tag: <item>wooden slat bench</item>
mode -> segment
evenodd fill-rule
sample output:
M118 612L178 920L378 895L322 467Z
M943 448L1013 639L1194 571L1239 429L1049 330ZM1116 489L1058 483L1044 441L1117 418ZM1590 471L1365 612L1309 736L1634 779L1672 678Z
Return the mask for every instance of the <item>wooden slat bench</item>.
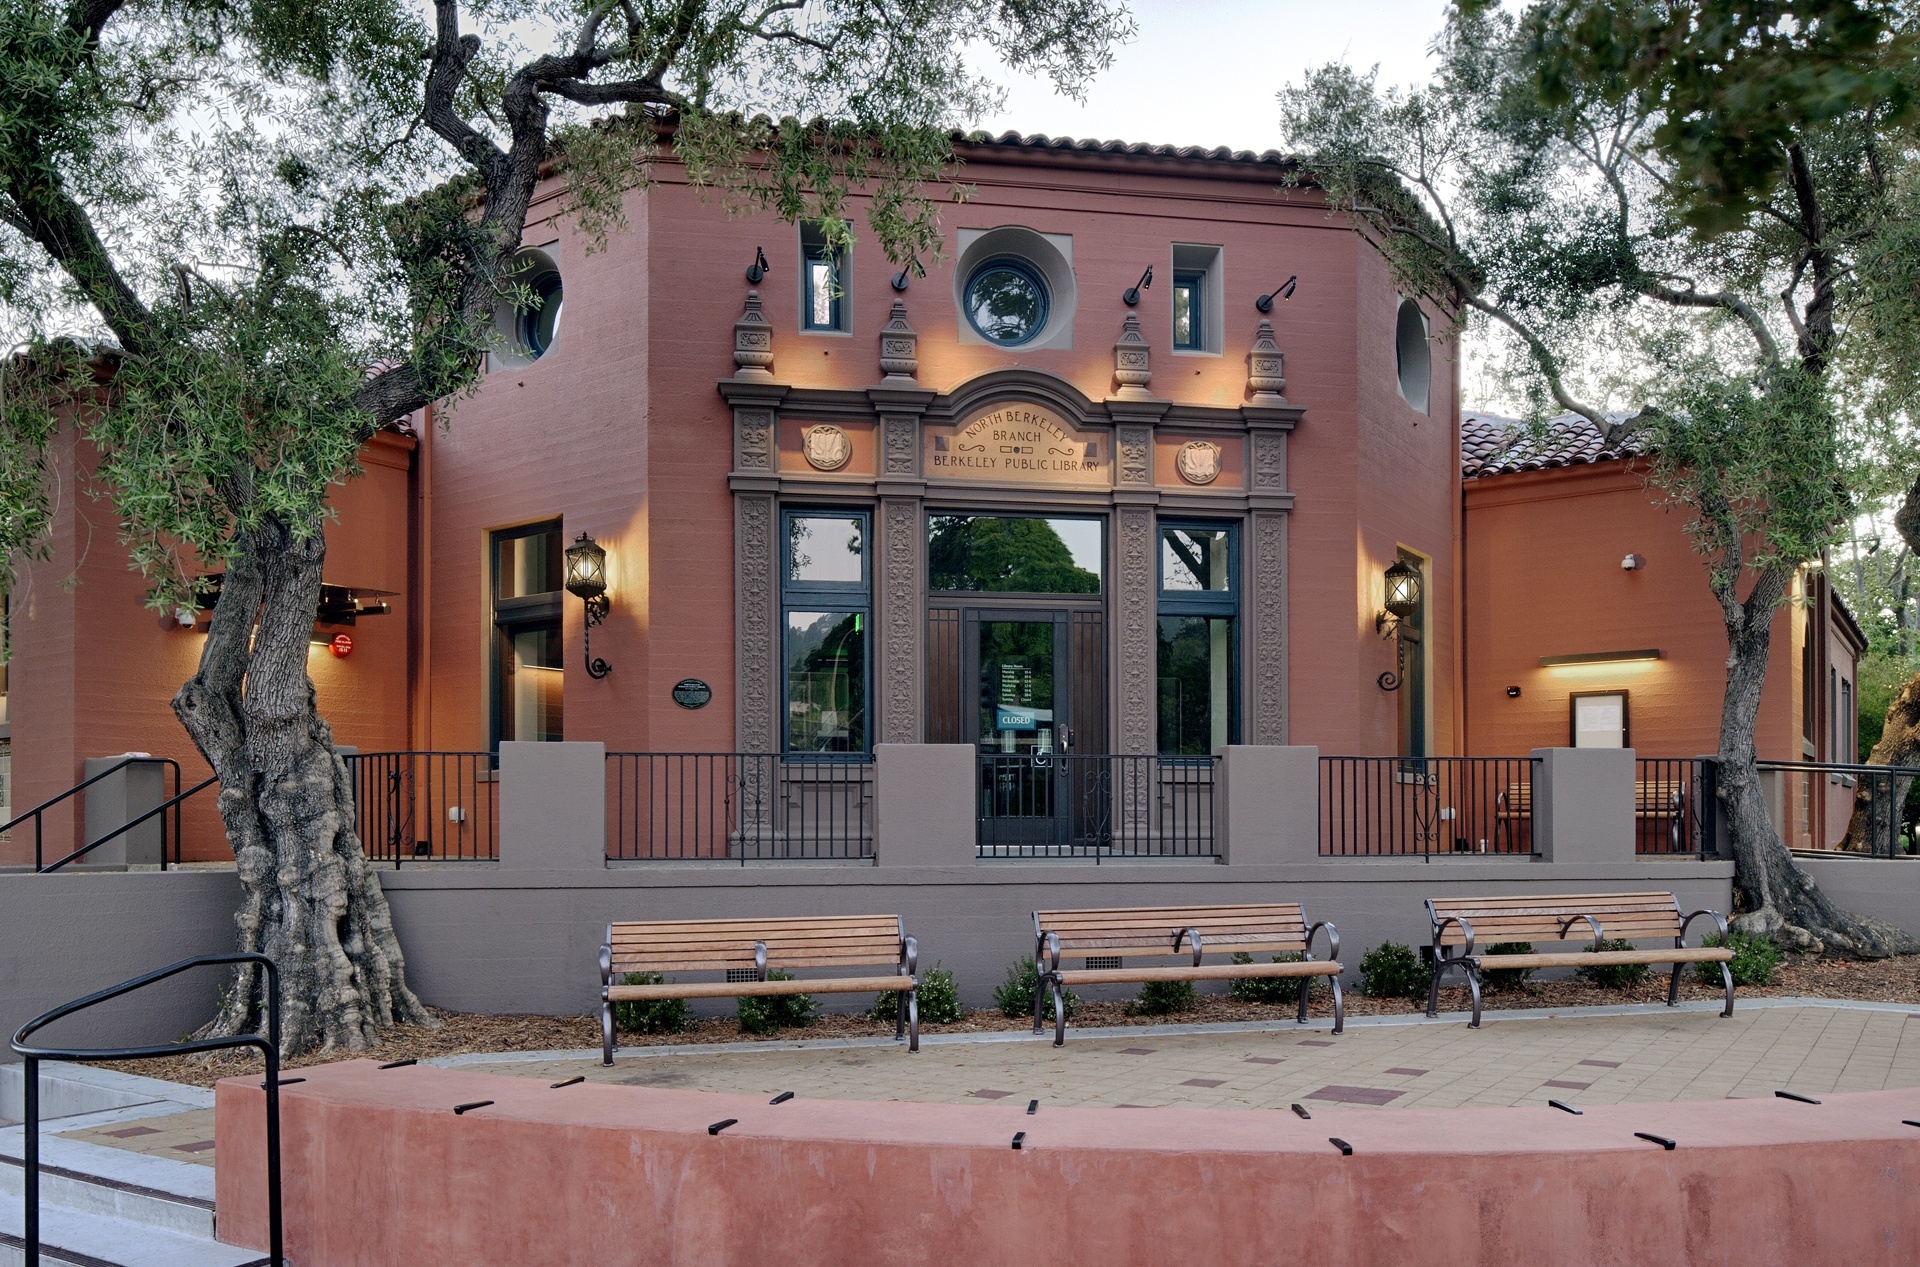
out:
M1639 964L1672 964L1668 1006L1677 1005L1680 976L1686 963L1720 962L1727 1001L1721 1016L1732 1016L1734 981L1726 965L1734 955L1725 945L1728 924L1720 913L1704 909L1682 916L1673 893L1536 895L1426 900L1432 926L1433 973L1427 1015L1436 1016L1442 975L1457 968L1465 974L1472 998L1472 1028L1481 1022L1480 972L1487 970ZM1591 933L1594 950L1519 954L1489 954L1476 946L1512 942L1584 940ZM1708 916L1720 932L1722 947L1685 947L1684 936L1693 919ZM1605 940L1635 940L1672 937L1670 949L1601 950Z
M1065 1022L1064 991L1071 986L1131 982L1327 976L1331 977L1336 1033L1342 1032L1344 1011L1340 984L1339 939L1333 923L1323 921L1307 926L1298 903L1277 904L1041 911L1034 912L1036 985L1033 1033L1041 1033L1044 999L1051 992L1055 1022L1055 1047L1064 1044ZM1115 956L1173 957L1191 953L1191 964L1178 966L1061 969L1062 954L1081 958ZM1272 954L1301 953L1302 962L1237 964L1229 962L1203 963L1203 955ZM1326 930L1330 958L1315 962L1309 950L1314 933ZM1301 980L1298 1020L1306 1022L1309 980Z
M615 1044L614 1003L632 1001L824 993L899 992L895 1039L910 1034L909 1051L918 1052L917 945L896 915L610 923L599 957L602 1005L603 1064L612 1064ZM770 969L851 968L890 965L892 974L769 981ZM649 984L617 984L626 973L718 972L732 977L752 972L751 979Z
M1685 813L1688 797L1688 783L1680 779L1636 780L1635 787L1635 815L1638 820L1669 820L1668 834L1672 852L1680 853L1685 829ZM1514 782L1496 796L1495 816L1497 830L1510 838L1515 824L1532 819L1532 784L1525 782Z

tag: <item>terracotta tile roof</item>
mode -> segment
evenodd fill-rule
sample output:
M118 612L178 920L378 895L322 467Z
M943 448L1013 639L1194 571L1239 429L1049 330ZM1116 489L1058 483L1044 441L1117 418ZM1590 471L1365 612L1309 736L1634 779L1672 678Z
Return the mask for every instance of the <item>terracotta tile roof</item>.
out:
M1468 479L1626 459L1644 452L1638 436L1632 435L1615 448L1603 448L1600 435L1586 419L1572 413L1547 420L1544 435L1536 440L1526 422L1477 411L1462 411L1461 459L1463 477Z
M1009 131L996 135L983 131L953 134L956 145L1115 155L1171 158L1290 169L1300 167L1301 159L1271 149L1258 153L1222 147L1180 146L1111 140L1079 139Z

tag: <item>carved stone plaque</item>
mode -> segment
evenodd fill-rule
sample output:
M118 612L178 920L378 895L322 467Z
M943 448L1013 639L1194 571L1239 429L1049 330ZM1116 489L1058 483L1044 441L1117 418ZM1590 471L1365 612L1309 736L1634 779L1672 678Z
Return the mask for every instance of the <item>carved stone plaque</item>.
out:
M1078 429L1053 412L1039 406L1022 403L991 407L954 426L925 427L924 470L928 477L998 483L1104 487L1110 485L1111 440L1105 433Z
M834 471L847 464L852 452L851 440L840 427L829 425L817 425L807 429L803 435L802 447L805 458L811 466L822 471Z
M1222 450L1219 445L1204 441L1193 441L1185 444L1178 450L1175 460L1176 469L1181 478L1190 484L1201 485L1211 484L1220 475Z

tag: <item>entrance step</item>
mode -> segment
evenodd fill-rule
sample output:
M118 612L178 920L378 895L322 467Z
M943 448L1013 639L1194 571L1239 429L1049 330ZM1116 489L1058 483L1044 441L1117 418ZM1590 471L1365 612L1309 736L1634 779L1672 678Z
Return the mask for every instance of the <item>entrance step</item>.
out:
M186 1236L131 1221L88 1213L42 1202L40 1228L42 1264L63 1267L256 1267L269 1261L256 1251L221 1245L208 1238ZM25 1263L23 1212L18 1201L0 1202L0 1267L18 1267Z
M213 1171L208 1167L43 1135L41 1142L41 1199L43 1206L60 1206L77 1212L115 1218L186 1235L211 1239L214 1233ZM15 1144L0 1148L0 1196L16 1204L24 1194L24 1164Z

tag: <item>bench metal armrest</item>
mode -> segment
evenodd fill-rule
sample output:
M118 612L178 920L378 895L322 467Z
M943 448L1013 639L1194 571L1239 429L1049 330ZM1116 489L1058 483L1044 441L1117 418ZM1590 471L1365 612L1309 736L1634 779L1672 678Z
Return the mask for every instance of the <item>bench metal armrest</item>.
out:
M754 948L755 966L758 980L763 982L768 979L767 948L764 941L757 941Z
M1559 930L1563 941L1568 939L1566 935L1572 924L1581 919L1586 920L1592 928L1594 937L1594 951L1598 952L1603 949L1604 939L1602 928L1598 920L1590 914L1578 913L1561 922Z
M605 943L599 949L598 959L602 989L602 1001L606 1001L612 982L612 949L610 943Z
M1326 931L1329 946L1328 961L1337 961L1339 957L1339 936L1336 926L1330 921L1318 921L1309 926L1305 934L1303 956L1305 961L1312 961L1311 946L1315 933L1322 929Z
M1719 912L1704 908L1686 915L1675 938L1675 948L1683 948L1687 930L1693 920L1703 915L1709 917L1715 924L1724 945L1728 939L1729 931L1727 921Z
M1451 915L1442 918L1435 923L1433 932L1432 945L1433 954L1436 962L1442 959L1444 953L1441 938L1445 928L1449 923L1459 925L1466 939L1460 958L1472 958L1474 950L1474 933L1470 921L1464 917Z
M915 937L908 936L903 939L900 965L898 975L913 977L917 975L918 946Z
M1174 939L1173 953L1178 953L1183 941L1190 940L1192 945L1193 965L1197 967L1201 966L1203 953L1202 935L1197 928L1187 928L1176 932Z
M1061 952L1058 934L1054 932L1044 934L1038 958L1038 968L1041 975L1059 972Z

